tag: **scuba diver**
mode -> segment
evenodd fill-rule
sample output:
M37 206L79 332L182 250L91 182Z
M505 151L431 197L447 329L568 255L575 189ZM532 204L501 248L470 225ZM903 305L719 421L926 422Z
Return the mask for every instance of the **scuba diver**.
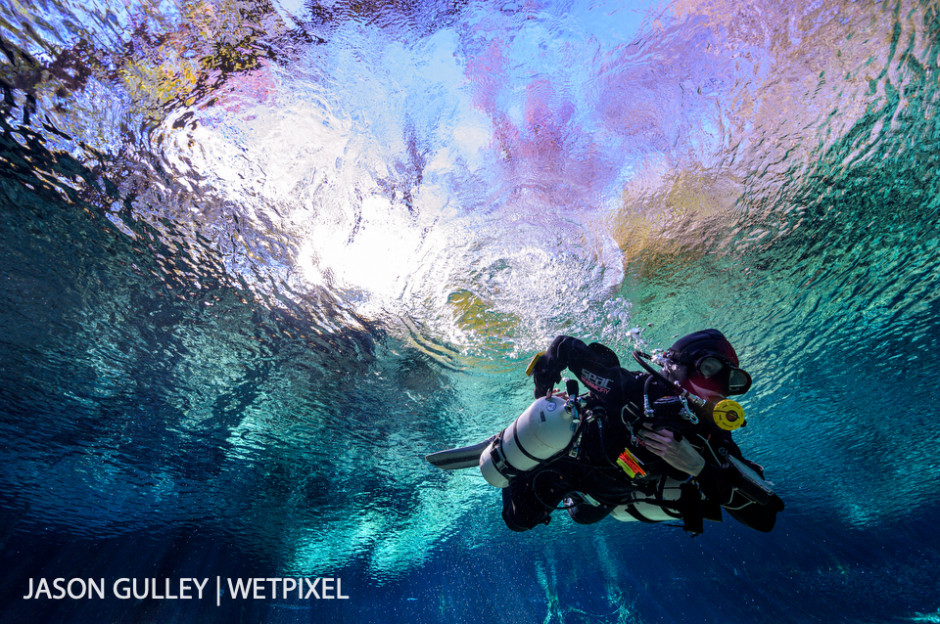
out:
M521 532L549 522L553 512L565 508L576 523L595 523L609 515L617 519L650 522L681 520L685 530L696 536L703 531L703 520L721 521L722 508L738 521L759 531L770 532L784 504L763 477L762 467L745 459L730 433L745 422L742 406L727 397L746 393L751 385L750 375L740 368L736 351L720 331L708 328L683 337L662 354L653 356L637 351L633 357L647 372L632 372L621 367L615 352L598 343L588 344L569 336L557 336L547 351L536 356L526 372L534 379L536 400L512 425L486 442L478 463L489 483L503 488L503 519L510 529ZM564 368L570 370L590 391L579 397L577 383L569 379L566 393L553 390Z

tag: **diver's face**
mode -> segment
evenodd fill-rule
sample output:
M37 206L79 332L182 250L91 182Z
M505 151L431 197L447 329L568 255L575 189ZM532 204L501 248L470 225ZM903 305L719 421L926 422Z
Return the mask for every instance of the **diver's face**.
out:
M685 379L681 384L684 389L708 401L717 401L726 398L728 395L727 384L718 378L707 378L700 374L695 374Z

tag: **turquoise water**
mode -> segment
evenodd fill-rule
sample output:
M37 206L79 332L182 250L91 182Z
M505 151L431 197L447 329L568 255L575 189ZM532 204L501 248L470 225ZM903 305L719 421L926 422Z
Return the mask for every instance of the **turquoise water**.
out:
M937 78L940 7L930 2L759 3L389 2L0 2L0 190L2 251L0 326L0 621L697 622L940 622L936 519L940 504L934 372L940 367ZM619 352L668 346L678 334L714 326L727 333L756 383L744 402L751 424L735 436L747 456L762 464L788 505L772 534L758 534L727 520L693 540L675 528L614 522L578 527L563 517L520 536L501 524L499 494L474 471L441 473L423 461L425 453L482 440L508 424L531 400L525 362L560 332L605 342ZM349 600L25 600L29 578L340 577Z

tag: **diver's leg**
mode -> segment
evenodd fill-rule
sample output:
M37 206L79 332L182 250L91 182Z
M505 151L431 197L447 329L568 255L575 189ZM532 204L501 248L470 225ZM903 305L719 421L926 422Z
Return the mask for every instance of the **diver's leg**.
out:
M540 524L548 524L551 513L571 488L556 471L543 471L531 476L517 477L502 491L503 501L502 517L509 528L515 531L526 531Z

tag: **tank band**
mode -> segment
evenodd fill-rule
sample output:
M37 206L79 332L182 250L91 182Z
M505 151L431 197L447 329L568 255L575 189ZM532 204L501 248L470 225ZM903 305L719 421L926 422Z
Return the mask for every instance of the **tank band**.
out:
M529 453L524 447L518 433L517 427L519 418L513 422L513 437L516 443L518 450L525 456L538 464L542 464L545 460L541 458L536 457Z

